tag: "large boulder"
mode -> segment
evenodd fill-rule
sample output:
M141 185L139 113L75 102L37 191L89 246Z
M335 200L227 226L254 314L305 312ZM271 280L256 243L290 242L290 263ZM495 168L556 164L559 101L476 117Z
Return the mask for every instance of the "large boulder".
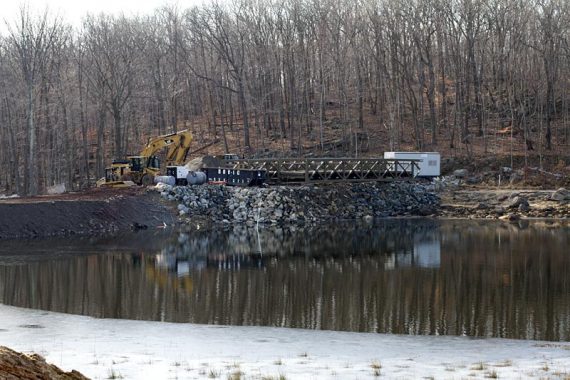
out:
M528 201L525 197L519 196L517 195L507 200L506 204L505 205L506 207L511 209L514 208L519 208L522 204L524 209L529 206Z
M467 169L458 169L454 171L453 174L456 178L465 178L467 177L469 173Z
M560 188L554 192L551 196L551 199L557 201L565 201L570 200L570 191L564 188Z

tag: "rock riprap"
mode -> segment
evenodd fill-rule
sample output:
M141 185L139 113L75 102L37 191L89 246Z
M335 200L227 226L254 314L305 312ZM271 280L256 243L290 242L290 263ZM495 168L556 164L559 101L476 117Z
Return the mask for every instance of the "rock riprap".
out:
M245 187L233 187L214 185L192 186L171 186L159 183L155 188L164 199L178 203L178 212L181 219L206 218L213 223L278 224L310 224L325 221L362 219L369 220L380 217L417 215L424 216L435 214L439 206L439 198L424 184L399 182L400 183L374 183L338 184L326 186L276 186L263 188Z

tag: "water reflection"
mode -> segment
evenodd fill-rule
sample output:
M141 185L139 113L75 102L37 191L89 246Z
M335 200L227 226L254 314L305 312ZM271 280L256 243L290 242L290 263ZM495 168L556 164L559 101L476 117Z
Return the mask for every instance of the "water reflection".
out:
M263 268L270 259L282 260L302 257L310 260L339 259L354 257L374 257L383 263L385 270L413 266L417 267L438 268L440 261L440 241L438 227L434 221L392 221L374 226L367 225L332 227L314 229L309 232L295 229L259 229L240 227L200 234L180 233L175 241L165 246L153 259L155 266L180 275L189 275L191 270L201 270L207 268L228 269Z
M373 225L342 225L313 230L245 229L185 234L141 234L109 240L81 240L52 249L43 242L40 251L16 246L0 248L0 301L12 305L104 317L221 324L285 326L324 329L401 333L512 337L528 339L570 340L570 254L570 229L535 223L512 225L488 222L413 220L392 220Z

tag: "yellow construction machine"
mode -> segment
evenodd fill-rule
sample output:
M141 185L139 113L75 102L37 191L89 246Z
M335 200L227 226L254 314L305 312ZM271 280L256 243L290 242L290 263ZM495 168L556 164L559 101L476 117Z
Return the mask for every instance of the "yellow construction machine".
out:
M165 161L167 166L184 164L190 148L190 144L193 139L191 132L187 130L184 130L179 132L165 135L150 139L139 155L128 156L125 160L114 160L111 166L105 169L105 177L97 181L97 186L128 187L136 184L145 186L150 185L154 182L154 177L159 174L161 165L157 153L164 148L168 148Z

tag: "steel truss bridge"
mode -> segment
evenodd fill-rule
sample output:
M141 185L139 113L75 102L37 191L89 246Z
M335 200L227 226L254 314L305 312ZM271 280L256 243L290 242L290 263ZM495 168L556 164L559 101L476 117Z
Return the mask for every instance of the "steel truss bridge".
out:
M266 182L275 184L286 183L315 183L338 182L392 181L413 180L419 173L419 160L386 159L382 158L309 158L303 159L286 158L282 159L243 159L227 161L230 169L266 170Z

